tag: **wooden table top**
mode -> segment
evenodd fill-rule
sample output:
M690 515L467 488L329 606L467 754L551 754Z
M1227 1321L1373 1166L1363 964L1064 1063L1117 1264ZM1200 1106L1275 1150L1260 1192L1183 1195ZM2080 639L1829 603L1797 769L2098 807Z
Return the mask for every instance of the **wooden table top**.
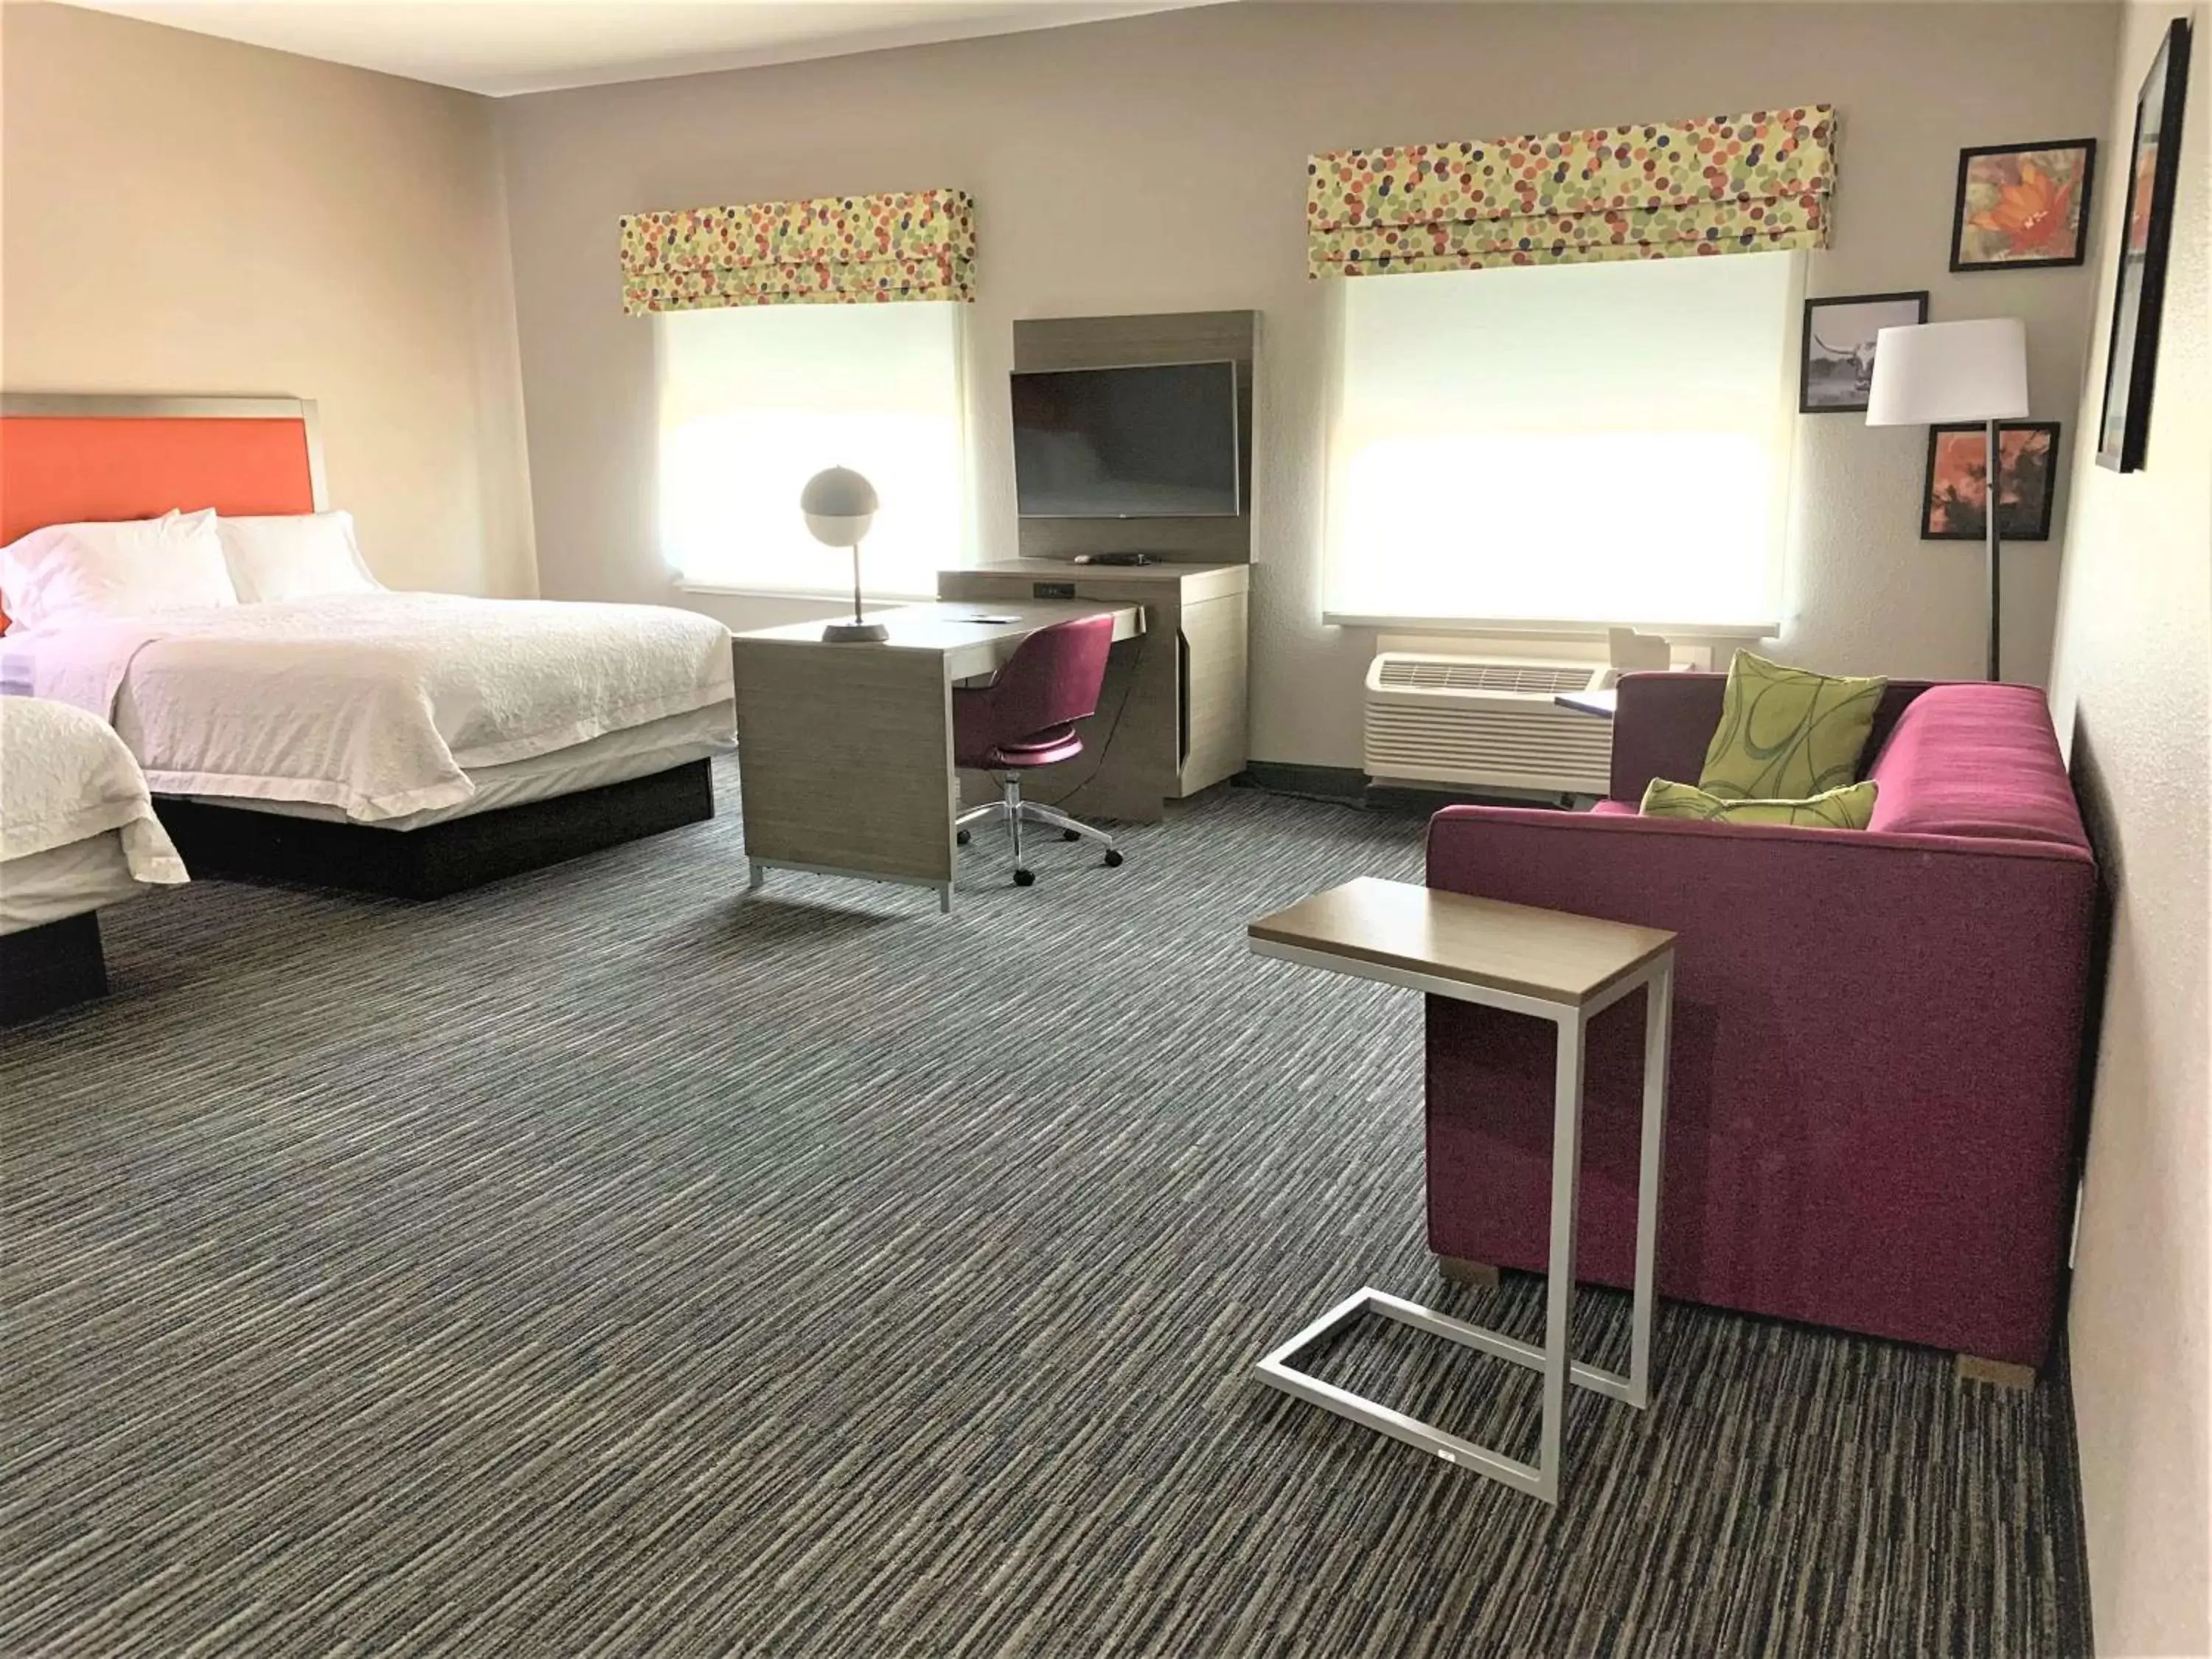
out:
M1417 884L1361 877L1248 924L1248 939L1256 943L1287 946L1360 963L1382 966L1565 1006L1585 1005L1673 947L1674 933L1443 891Z

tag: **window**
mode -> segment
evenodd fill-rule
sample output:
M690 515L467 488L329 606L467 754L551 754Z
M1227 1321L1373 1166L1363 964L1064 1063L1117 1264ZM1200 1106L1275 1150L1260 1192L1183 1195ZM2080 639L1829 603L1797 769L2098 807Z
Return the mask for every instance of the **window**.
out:
M815 471L840 464L860 471L874 483L881 506L861 552L865 586L873 596L932 596L937 570L962 563L965 530L959 303L916 302L760 306L658 313L659 531L664 556L687 584L766 592L837 594L849 586L849 554L818 543L807 532L798 506L803 484Z
M1338 415L1332 442L1328 619L1669 623L1717 629L1777 620L1779 558L1795 405L1792 385L1799 255L1778 252L1365 277L1344 281Z

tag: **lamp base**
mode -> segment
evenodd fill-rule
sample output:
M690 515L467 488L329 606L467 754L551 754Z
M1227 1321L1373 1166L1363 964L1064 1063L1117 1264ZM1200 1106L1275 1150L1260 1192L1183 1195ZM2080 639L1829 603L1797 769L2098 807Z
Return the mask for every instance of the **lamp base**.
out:
M824 642L883 642L888 639L888 628L880 623L848 622L830 623L824 627L821 637Z

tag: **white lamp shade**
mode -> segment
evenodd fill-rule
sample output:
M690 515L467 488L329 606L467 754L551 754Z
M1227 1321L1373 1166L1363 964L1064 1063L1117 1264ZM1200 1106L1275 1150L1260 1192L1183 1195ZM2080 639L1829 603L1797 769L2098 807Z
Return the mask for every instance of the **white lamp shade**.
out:
M855 546L865 538L872 526L873 514L844 515L829 515L805 514L804 517L807 530L819 541L832 547L848 548Z
M854 547L866 537L879 504L874 488L863 475L844 467L833 467L815 474L804 487L799 505L809 532L819 541L836 547Z
M2017 318L2002 318L1881 329L1877 336L1866 421L1869 426L1925 424L2022 417L2029 414L2024 324Z

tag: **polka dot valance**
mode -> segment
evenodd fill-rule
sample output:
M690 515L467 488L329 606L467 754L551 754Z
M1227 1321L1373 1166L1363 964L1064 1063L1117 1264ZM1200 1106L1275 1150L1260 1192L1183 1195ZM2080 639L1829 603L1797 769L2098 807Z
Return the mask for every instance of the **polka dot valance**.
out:
M1319 277L1825 247L1835 173L1835 117L1831 106L1814 105L1682 121L1486 140L1336 151L1310 158L1308 197L1309 274Z
M634 214L619 222L623 310L627 314L763 304L974 300L973 201L965 191L942 189Z

